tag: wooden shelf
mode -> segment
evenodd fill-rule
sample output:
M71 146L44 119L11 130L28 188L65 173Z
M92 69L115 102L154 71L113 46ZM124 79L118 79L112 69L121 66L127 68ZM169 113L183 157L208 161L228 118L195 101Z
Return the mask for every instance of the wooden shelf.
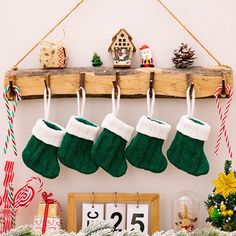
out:
M119 69L120 77L118 83L120 87L122 97L129 98L142 98L146 96L146 92L149 87L150 72L154 70L155 74L154 88L157 97L166 97L185 98L186 89L189 84L187 78L187 74L192 74L192 80L195 86L196 98L202 98L213 97L216 88L221 85L223 77L232 88L233 84L232 68L223 67L195 67L186 70L176 69L144 68L124 69ZM112 80L114 80L116 70L112 68L81 68L49 69L27 69L12 71L8 71L5 76L4 86L8 85L10 79L19 89L23 99L29 99L42 98L44 89L44 80L47 75L50 75L50 86L52 97L75 97L80 81L80 73L85 72L85 89L88 97L111 97L112 84Z

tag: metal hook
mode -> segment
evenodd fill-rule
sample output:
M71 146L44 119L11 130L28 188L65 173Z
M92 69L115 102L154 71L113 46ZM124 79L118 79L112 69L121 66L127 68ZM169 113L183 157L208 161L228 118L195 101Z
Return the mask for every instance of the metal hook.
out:
M194 83L192 82L190 86L190 88L189 93L191 99L192 97L192 95L194 87Z
M186 73L186 84L188 89L190 86L189 94L191 99L192 97L192 95L194 87L193 78L192 73L188 73L187 75Z
M224 98L228 96L227 95L225 83L226 83L225 80L225 72L222 72L223 79L222 80L222 88L221 92L220 97Z
M154 85L154 81L155 77L154 78L155 74L153 70L152 72L150 72L149 88L149 94L150 98L152 98Z
M91 199L92 204L92 208L94 208L95 194L96 193L92 192L92 201Z
M136 208L139 208L139 193L138 191L136 195L137 199L137 203Z
M44 77L44 82L46 90L47 98L48 100L49 94L48 90L50 87L50 75L46 75L45 79Z
M117 98L118 94L118 81L120 76L120 72L118 71L116 71L115 75L115 79L112 81L115 93L115 98Z
M16 95L16 93L14 87L15 76L12 76L9 81L9 91L7 96L8 98L8 100L13 101L15 99Z
M80 88L83 88L84 90L85 84L85 73L83 72L81 72L80 75L79 90L80 97L82 97L82 89Z
M116 208L117 206L117 192L115 192L114 195L114 204Z

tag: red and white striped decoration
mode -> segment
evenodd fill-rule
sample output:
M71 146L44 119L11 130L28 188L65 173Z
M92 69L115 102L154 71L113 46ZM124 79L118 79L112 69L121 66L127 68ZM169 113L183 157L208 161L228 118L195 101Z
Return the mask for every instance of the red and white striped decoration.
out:
M35 194L35 189L31 186L30 185L33 181L37 181L39 184L38 192L41 192L42 190L43 184L42 180L38 177L31 177L22 188L19 189L16 193L14 197L14 204L15 212L16 216L19 210L19 207L27 207L33 199Z
M0 234L2 234L3 233L4 221L3 213L4 212L0 211Z
M14 162L12 161L6 161L6 163L4 169L5 173L5 177L4 180L3 185L5 188L4 194L3 197L4 208L9 208L10 206L10 204L8 196L8 190L11 182L12 184L14 177Z
M217 141L215 147L214 154L217 156L219 152L222 136L224 135L226 142L227 148L230 158L234 157L233 156L232 148L230 142L228 134L226 128L226 121L231 103L232 102L233 92L233 91L229 85L225 84L225 88L226 92L228 95L229 96L224 113L223 115L221 104L220 106L220 101L219 96L221 93L223 88L222 86L218 87L214 94L215 98L215 100L221 123L221 125L220 129L218 133Z
M42 182L41 178L33 176L34 177L32 177L27 181L25 187L27 185L28 186L31 182L36 181L39 183L38 192L39 194L42 190L43 186L43 180Z
M13 127L14 119L16 111L17 105L18 105L18 101L21 100L21 96L18 87L14 86L13 85L13 89L15 93L15 97L13 101L12 102L12 110L11 107L11 101L9 100L7 95L10 90L10 86L7 86L4 91L3 95L5 102L6 111L8 120L8 129L7 131L6 138L4 146L4 154L8 153L7 152L9 141L11 138L13 151L16 157L17 155L17 148L16 144L14 131Z
M0 223L1 221L1 223L0 227L2 232L0 232L1 233L9 231L12 227L12 221L11 212L10 208L12 204L8 196L8 192L10 185L10 183L13 183L14 175L14 162L12 161L6 161L4 169L5 173L5 179L4 177L3 185L5 189L4 194L2 198L3 204L4 202L3 208L0 214L1 218Z
M20 207L27 207L33 199L35 191L33 187L31 186L33 182L37 181L39 183L38 192L42 191L43 184L42 180L38 177L31 177L22 188L21 188L14 194L13 190L14 190L13 186L14 172L14 162L12 161L6 161L4 169L5 173L5 177L3 183L4 188L5 186L5 191L3 197L0 197L0 207L2 204L2 208L0 211L0 235L9 231L10 230L15 227L15 224L16 216L18 212Z

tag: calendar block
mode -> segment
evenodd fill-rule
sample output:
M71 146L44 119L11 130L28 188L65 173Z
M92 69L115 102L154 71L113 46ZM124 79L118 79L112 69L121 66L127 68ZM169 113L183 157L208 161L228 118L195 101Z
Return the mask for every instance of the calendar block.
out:
M104 220L104 204L88 204L84 203L83 205L82 203L82 227L86 227L91 223L95 221L99 221Z
M149 217L148 210L148 204L138 204L140 205L134 204L127 204L127 230L141 230L146 236L148 233L148 215Z
M119 231L127 229L126 228L126 204L119 204L110 203L106 204L106 210L105 219L113 224L114 226L115 231Z

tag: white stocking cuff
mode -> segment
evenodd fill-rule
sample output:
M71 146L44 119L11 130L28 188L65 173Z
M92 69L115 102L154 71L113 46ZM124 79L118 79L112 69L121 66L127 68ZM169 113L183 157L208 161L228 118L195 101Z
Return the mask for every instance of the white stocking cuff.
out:
M82 123L82 122L75 119L80 117L72 116L69 121L66 128L66 132L77 137L88 140L95 141L97 137L99 130L99 126L93 123L92 124L96 126L94 126L90 125Z
M178 131L185 135L194 139L205 141L208 139L210 133L211 127L206 123L202 121L195 118L190 118L186 115L184 116L182 116L179 122L176 127ZM194 120L196 121L193 121Z
M148 118L147 116L142 116L139 120L139 121L136 127L136 131L145 135L159 139L161 139L166 140L168 136L171 126L165 122Z
M56 130L47 126L43 119L39 119L36 123L32 130L32 134L38 139L47 144L57 147L59 147L65 134L65 132L64 128L58 125L51 122L48 122L60 128L60 130Z
M111 113L107 115L103 121L101 126L104 128L105 128L116 134L124 139L128 142L129 142L132 136L134 130L135 129L117 118L116 117L114 114Z

